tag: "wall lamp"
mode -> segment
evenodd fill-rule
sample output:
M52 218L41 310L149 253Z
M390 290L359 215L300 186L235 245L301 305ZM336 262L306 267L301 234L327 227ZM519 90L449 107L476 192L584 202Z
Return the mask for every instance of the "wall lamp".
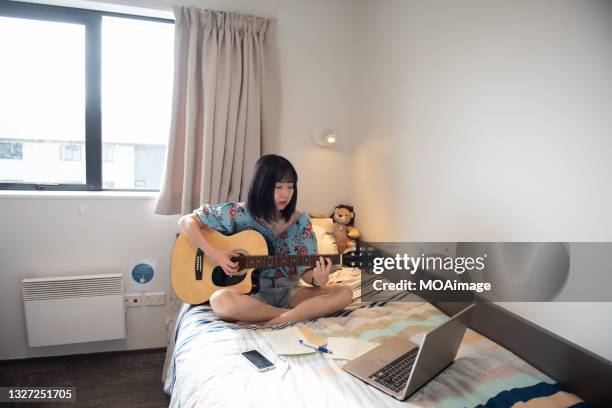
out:
M319 126L315 127L312 133L313 140L316 145L323 147L329 147L336 144L338 140L335 129L333 127L325 126Z

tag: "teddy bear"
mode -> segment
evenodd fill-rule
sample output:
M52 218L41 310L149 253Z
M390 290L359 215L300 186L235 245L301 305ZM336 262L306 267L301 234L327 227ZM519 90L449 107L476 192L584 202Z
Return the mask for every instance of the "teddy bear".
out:
M355 214L352 206L346 205L339 205L336 206L332 215L330 217L334 220L333 229L333 235L336 241L338 253L343 253L349 250L354 250L356 246L355 240L360 237L360 233L358 229L353 226L354 222Z

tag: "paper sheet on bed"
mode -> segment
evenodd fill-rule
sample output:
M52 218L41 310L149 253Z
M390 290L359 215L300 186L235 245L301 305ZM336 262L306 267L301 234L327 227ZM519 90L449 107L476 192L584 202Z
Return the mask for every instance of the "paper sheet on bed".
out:
M315 352L315 350L306 347L300 344L298 340L305 339L302 333L296 326L276 331L268 331L262 332L262 335L266 341L278 355L295 355L306 354Z
M329 337L327 347L332 353L330 356L335 359L353 360L380 345L379 343L372 342L346 337Z

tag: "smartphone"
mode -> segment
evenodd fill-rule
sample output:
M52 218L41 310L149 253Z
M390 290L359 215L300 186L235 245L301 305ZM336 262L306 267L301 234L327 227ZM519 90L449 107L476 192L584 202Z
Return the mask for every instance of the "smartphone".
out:
M261 372L273 369L276 366L266 358L260 353L256 350L251 350L246 352L241 353L257 370Z

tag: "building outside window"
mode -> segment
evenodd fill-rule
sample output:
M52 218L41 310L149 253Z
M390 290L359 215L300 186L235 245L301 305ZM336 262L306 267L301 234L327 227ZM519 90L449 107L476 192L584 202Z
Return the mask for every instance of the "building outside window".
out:
M0 142L0 159L11 160L23 160L23 143Z
M60 144L60 160L65 161L82 161L82 145L78 144Z
M102 157L103 162L114 162L114 152L115 146L113 145L107 144L103 144Z

